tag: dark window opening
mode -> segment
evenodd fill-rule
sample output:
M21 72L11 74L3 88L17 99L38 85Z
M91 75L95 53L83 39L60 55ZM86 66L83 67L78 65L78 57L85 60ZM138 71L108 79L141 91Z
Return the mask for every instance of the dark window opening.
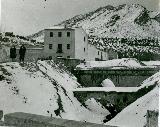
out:
M53 37L53 32L50 32L50 37Z
M70 58L70 56L67 56L67 58Z
M62 44L58 44L57 53L63 53L62 48Z
M103 55L101 51L101 60L103 60Z
M57 58L62 58L62 56L57 56Z
M49 44L49 49L52 49L52 44Z
M100 59L99 58L95 58L95 61L100 61Z
M84 47L84 51L85 53L85 49Z
M98 50L98 54L99 56L99 52Z
M84 36L84 41L85 43L86 39Z
M67 49L70 49L70 44L67 44Z
M49 56L49 60L52 60L52 56Z
M70 32L67 32L67 37L70 37Z
M58 32L58 37L62 37L62 32Z

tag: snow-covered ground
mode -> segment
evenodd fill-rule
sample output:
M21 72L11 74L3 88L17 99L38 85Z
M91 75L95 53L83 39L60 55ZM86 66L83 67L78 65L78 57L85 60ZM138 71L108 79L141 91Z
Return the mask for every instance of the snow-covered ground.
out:
M147 66L143 63L134 58L124 58L120 59L117 59L105 61L87 61L86 63L82 63L76 66L77 69L85 69L100 68L107 68L116 69L131 68L144 68L151 67L149 68L153 67L152 68L155 66L151 66L149 65Z
M136 101L128 106L118 114L117 115L117 116L108 122L107 123L107 124L112 125L116 125L122 127L144 127L144 126L146 123L146 116L147 110L159 110L159 98L160 90L159 92L160 80L160 72L157 73L143 82L144 83L140 86L142 87L150 85L153 85L156 81L158 85L151 91L142 97L140 98Z
M23 67L16 62L6 63L0 64L0 109L4 111L4 114L15 112L24 112L42 115L48 116L59 117L66 119L91 122L96 123L103 123L104 117L111 113L98 102L92 98L84 102L87 108L82 105L73 95L73 91L79 91L83 90L90 91L104 91L131 92L135 92L139 89L146 86L153 85L156 81L160 86L160 72L157 73L143 82L140 87L130 88L109 87L93 88L79 88L81 84L77 83L77 82L75 77L68 72L53 63L53 61L39 61L36 63L28 63ZM127 107L114 118L106 124L109 125L117 125L127 127L142 127L146 122L146 118L145 116L148 109L155 110L159 109L158 108L159 97L158 93L159 89L157 85L157 87Z
M26 65L25 67L21 67L18 63L6 63L0 64L1 71L1 75L4 76L0 81L0 107L4 112L4 114L8 113L17 112L24 112L42 115L48 116L59 117L66 119L70 119L80 121L86 121L96 123L102 123L105 116L110 113L104 108L99 108L106 112L102 114L94 110L93 111L89 110L82 105L73 95L72 90L81 85L76 82L75 78L61 69L51 61L45 62L47 61L39 61L36 65L34 63ZM93 105L97 106L96 101ZM88 102L88 106L89 104L92 102Z

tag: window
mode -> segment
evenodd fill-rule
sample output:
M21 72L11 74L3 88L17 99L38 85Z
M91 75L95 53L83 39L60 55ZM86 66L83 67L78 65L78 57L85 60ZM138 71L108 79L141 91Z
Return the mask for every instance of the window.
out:
M67 56L67 58L70 58L70 56Z
M70 49L70 44L67 44L67 49Z
M101 51L101 60L103 60L103 55Z
M62 48L62 44L58 44L57 53L63 53Z
M58 37L62 37L62 32L58 32Z
M49 44L49 49L52 49L52 44Z
M100 61L100 59L99 58L95 58L95 61Z
M85 53L85 49L84 47L84 51Z
M62 56L57 56L57 58L62 58Z
M67 32L67 37L70 37L70 32Z
M84 36L84 41L85 43L86 39Z
M53 37L53 32L50 32L50 37Z
M49 56L49 60L52 60L52 56Z
M98 54L99 56L99 52L98 50Z

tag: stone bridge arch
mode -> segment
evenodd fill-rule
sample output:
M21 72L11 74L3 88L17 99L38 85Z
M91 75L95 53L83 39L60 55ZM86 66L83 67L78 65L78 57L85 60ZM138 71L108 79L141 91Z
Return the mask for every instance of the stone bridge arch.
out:
M146 68L148 69L119 69L115 70L110 69L106 70L97 70L99 69L93 70L74 70L74 74L77 78L77 80L82 86L87 87L97 87L101 86L102 81L108 78L109 79L113 82L116 87L135 87L139 85L145 80L157 72L158 72L158 69Z

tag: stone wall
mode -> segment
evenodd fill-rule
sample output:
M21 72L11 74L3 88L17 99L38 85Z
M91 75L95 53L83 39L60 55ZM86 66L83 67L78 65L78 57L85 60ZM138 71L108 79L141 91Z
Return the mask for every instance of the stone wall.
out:
M85 126L90 127L114 127L116 126L112 126L96 124L92 123L84 122L69 120L50 117L43 116L39 115L24 113L17 112L17 113L6 114L4 117L5 126L6 125L10 126L25 127L81 127Z
M44 58L45 56L43 53L43 48L27 48L25 57L25 61L35 61L39 58ZM11 62L12 61L10 57L10 48L5 46L1 47L0 48L0 63L7 62ZM19 62L19 49L17 49L16 52L17 56L15 60L15 61Z
M116 69L118 70L106 69L103 70L99 69L94 69L92 70L76 70L73 72L76 77L77 77L77 81L82 85L86 87L99 87L103 80L107 79L107 78L111 80L117 88L118 87L135 87L141 84L144 80L148 78L157 72L158 72L158 68L157 70L153 69Z
M25 61L28 61L26 62L30 61L29 62L34 61L35 61L39 58L41 58L45 57L43 53L43 48L27 48L26 51L25 57ZM19 49L17 49L16 54L17 52L17 56L16 61L19 61Z
M158 111L152 111L148 110L147 113L147 127L158 127L158 118L159 114Z

